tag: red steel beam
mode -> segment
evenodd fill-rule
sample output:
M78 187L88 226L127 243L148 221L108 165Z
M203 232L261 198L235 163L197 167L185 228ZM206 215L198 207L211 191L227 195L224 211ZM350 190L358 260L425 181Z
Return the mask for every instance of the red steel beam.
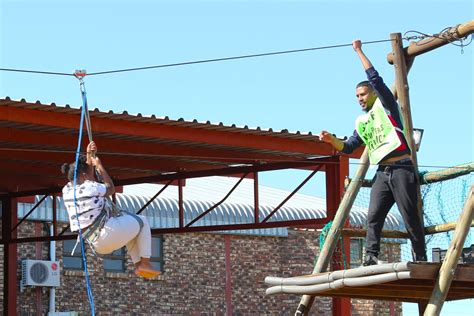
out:
M155 159L149 159L137 157L130 157L110 156L101 154L101 159L112 177L116 176L125 177L118 174L123 171L129 171L138 173L132 177L138 177L140 172L144 173L163 172L189 170L195 170L210 169L228 165L224 163L209 164L207 163L186 161ZM4 151L0 148L3 158L11 160L16 159L15 163L21 163L29 167L25 170L32 170L37 173L43 171L42 168L46 168L43 173L50 174L60 174L60 165L66 162L68 163L74 161L74 154L49 153L45 152L35 152L16 150L12 150ZM9 166L7 170L13 170ZM5 168L1 164L0 168Z
M156 122L148 123L116 119L95 117L93 111L91 114L91 122L95 132L113 133L120 134L165 139L222 145L248 148L274 150L279 151L284 150L290 152L297 152L309 154L332 155L334 151L331 146L322 142L311 140L301 140L262 135L254 135L235 132L211 130L202 128L185 127L160 124L158 119ZM23 108L17 108L10 106L2 106L0 113L0 120L29 124L50 126L77 129L79 124L79 113L75 114L70 114L57 112Z
M225 201L245 178L246 178L247 174L244 174L240 179L231 189L226 196L207 210L202 213L185 225L185 227L190 227L196 222L208 214L213 210L215 209Z
M182 227L184 228L177 227L153 229L151 230L153 234L166 234L179 233L202 232L223 231L232 230L255 229L260 229L284 227L291 227L295 228L304 227L322 228L326 224L328 219L325 216L325 218L282 221L269 222L256 224L255 223L233 224L206 226ZM59 234L56 236L28 237L17 238L9 240L11 244L21 243L42 242L52 241L73 240L77 239L77 235L76 233L65 235ZM0 240L0 244L5 244L5 240Z
M32 208L20 221L17 221L17 222L12 229L12 232L16 230L19 225L28 218L35 209L48 197L48 195L44 195Z
M207 144L199 143L184 143L162 144L155 141L149 142L147 141L120 139L120 137L126 138L128 135L116 135L117 138L106 137L98 135L94 135L94 139L100 148L100 152L108 152L129 154L156 155L168 156L171 158L178 156L201 157L204 159L218 159L236 161L249 158L266 160L269 159L274 159L280 156L283 161L286 155L258 153L256 149L252 152L247 152L243 150L224 148L205 148ZM53 148L61 148L73 152L76 150L77 138L77 134L64 134L56 132L46 132L24 129L0 127L0 139L7 142L12 142L33 145L46 146L44 140L48 139L47 146ZM293 159L297 153L286 153L291 157L286 159ZM84 137L81 145L85 148L87 142ZM239 149L246 149L244 147Z
M133 179L127 179L118 181L117 185L123 185L141 183L150 183L173 179L182 179L212 176L217 176L232 175L258 171L268 171L293 168L295 169L303 167L322 165L337 163L337 159L331 157L322 158L311 160L284 162L262 164L250 166L220 168L205 170L186 172L180 172Z
M327 223L328 219L326 218L319 218L317 219L291 220L289 221L278 221L262 223L253 223L231 224L221 225L201 226L165 228L156 229L152 229L152 234L184 233L197 232L205 232L220 231L235 230L258 229L272 228L283 227L305 227L317 225L322 225Z
M2 199L2 244L4 244L3 271L4 272L3 279L4 284L3 289L3 311L4 315L16 315L17 311L16 309L17 287L17 245L11 241L17 237L17 230L12 231L12 227L17 223L17 201L15 198L7 197Z
M301 189L316 173L320 170L321 166L318 166L311 174L304 179L302 183L285 198L274 210L267 215L264 220L262 220L263 223L267 222L289 199Z
M161 193L174 181L171 180L166 183L164 187L163 187L148 201L136 212L137 215L141 214Z
M14 173L14 170L19 170L23 175L28 176L41 178L44 180L48 178L51 179L51 184L57 184L59 179L63 179L58 182L63 182L64 185L67 181L66 176L60 173L60 165L43 164L43 165L37 162L31 162L23 160L12 161L0 158L0 173ZM107 167L109 174L115 179L124 179L141 177L146 176L150 176L158 172L154 172L137 170L123 170L112 167ZM13 180L14 182L10 185L16 186L21 183L19 181ZM0 182L5 183L5 180Z
M288 162L272 163L254 166L234 167L222 168L185 172L181 172L152 176L123 179L114 179L114 183L118 186L131 184L144 183L151 183L163 181L211 176L236 175L249 172L262 171L266 171L322 165L325 166L337 162L337 159L330 157L312 160ZM2 181L0 184L0 191L8 189L3 195L8 194L16 197L50 193L56 193L60 192L65 183L62 175L55 177L50 181L45 179L43 175L39 174L29 175L20 175L16 173L8 173L0 171ZM2 183L16 183L15 188L5 188ZM31 186L32 182L36 186Z

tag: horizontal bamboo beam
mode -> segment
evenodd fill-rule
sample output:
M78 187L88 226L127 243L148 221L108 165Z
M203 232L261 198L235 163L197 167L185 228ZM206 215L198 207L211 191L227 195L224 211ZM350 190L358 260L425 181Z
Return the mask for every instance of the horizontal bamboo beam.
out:
M422 54L430 51L445 45L456 40L463 38L473 33L474 33L474 20L467 22L450 28L443 32L439 34L435 34L420 41L416 42L412 42L409 46L404 48L405 59L410 59ZM392 52L387 55L387 61L392 65L394 61L394 57Z
M429 172L420 177L420 181L422 185L432 183L448 180L474 172L474 161L469 163L463 164L448 168L437 171ZM361 180L362 182L361 187L365 187L369 188L372 187L372 180L365 179ZM352 180L353 179L349 178L345 180L345 186L347 187Z
M474 162L468 163L437 171L427 173L422 177L420 177L422 184L426 184L431 183L443 181L451 179L474 172Z
M430 235L438 233L446 232L454 230L458 222L451 222L449 223L436 225L425 227L425 235ZM344 228L342 231L342 235L348 237L366 237L366 229L350 228ZM382 238L408 238L408 233L403 231L391 230L382 230ZM471 227L474 227L474 221L471 222Z

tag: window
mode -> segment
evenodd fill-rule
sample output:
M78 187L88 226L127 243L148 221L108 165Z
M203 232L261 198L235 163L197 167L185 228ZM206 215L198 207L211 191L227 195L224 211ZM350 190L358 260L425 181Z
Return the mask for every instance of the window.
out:
M163 240L162 236L152 236L152 255L150 259L150 261L152 265L155 269L159 271L163 271L163 251L162 253L163 247Z
M109 254L103 255L101 255L101 256L103 260L103 266L105 271L112 272L124 272L125 270L125 251L126 253L125 246L121 248L116 250Z
M359 238L354 238L350 240L350 268L354 268L358 267L362 265L363 244L363 239Z
M76 244L76 239L73 240L64 240L63 243L63 267L66 269L78 270L82 270L84 269L82 257L82 253L80 244L78 244L74 252L74 254L70 254L74 248Z

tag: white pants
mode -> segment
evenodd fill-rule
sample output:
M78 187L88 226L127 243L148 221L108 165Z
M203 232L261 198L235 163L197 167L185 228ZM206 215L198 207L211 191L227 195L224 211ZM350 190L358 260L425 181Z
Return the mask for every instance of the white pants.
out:
M141 230L138 221L133 216L126 214L123 215L118 217L111 217L105 224L101 230L98 239L93 244L95 251L100 254L108 254L124 246L127 246L127 251L131 258L134 264L138 262L143 258L151 258L151 232L149 224L146 217L138 215L142 220L144 225Z

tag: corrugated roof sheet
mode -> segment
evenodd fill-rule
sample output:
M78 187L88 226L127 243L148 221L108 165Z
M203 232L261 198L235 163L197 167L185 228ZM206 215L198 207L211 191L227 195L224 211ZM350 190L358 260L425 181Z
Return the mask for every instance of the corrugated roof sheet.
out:
M157 116L154 114L149 115L140 113L131 114L127 111L119 112L115 112L111 110L101 111L97 108L89 109L91 118L95 117L108 118L118 120L130 121L178 126L188 127L193 128L236 132L248 134L261 135L269 135L279 137L298 139L310 139L319 140L318 136L313 135L311 131L288 131L287 129L275 130L273 128L249 127L246 125L238 125L234 124L226 125L221 122L199 121L196 119L187 120L183 118L172 119L167 116ZM28 101L24 99L16 100L6 96L1 99L0 105L13 106L18 108L33 109L54 112L79 114L81 107L74 107L68 104L59 107L56 103L46 104L42 104L39 100L35 101Z
M223 177L200 178L188 179L183 189L185 216L185 223L189 222L208 209L225 196L238 180L235 178ZM253 180L245 178L225 202L199 221L194 224L194 226L243 223L253 223ZM277 221L324 218L326 214L326 204L323 198L296 193L270 220ZM147 216L153 228L167 228L178 227L178 196L177 187L169 186L157 199L153 201L143 214ZM124 187L124 193L117 194L117 205L122 209L130 211L137 211L154 195L164 186L157 184L140 184ZM261 220L272 211L291 192L265 186L259 186L259 192ZM287 236L287 228L272 228L266 229L233 231L228 233L254 235ZM349 217L351 225L361 227L365 226L367 215L367 210L360 207L353 207ZM51 212L52 198L48 198L30 217L31 219L52 220ZM389 213L385 222L385 229L394 230L404 230L404 225L400 215ZM62 200L58 197L58 216L60 221L68 221ZM32 205L19 205L19 218L25 215L30 209Z

